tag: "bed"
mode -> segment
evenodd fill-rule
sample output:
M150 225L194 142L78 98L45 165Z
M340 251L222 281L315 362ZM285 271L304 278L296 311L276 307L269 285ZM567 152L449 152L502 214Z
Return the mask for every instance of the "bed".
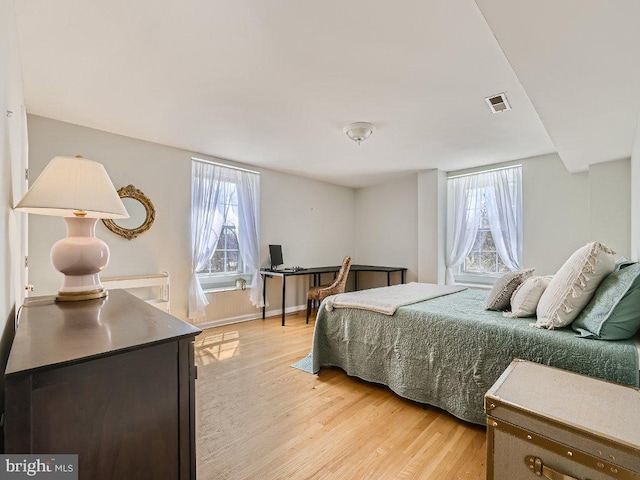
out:
M325 300L318 311L311 355L312 371L317 374L323 366L340 366L348 375L386 385L398 395L414 401L439 407L468 422L484 425L483 396L514 358L525 359L628 385L638 386L640 341L601 341L578 338L570 328L551 330L532 328L532 318L505 318L502 313L484 310L488 291L466 290L460 292L401 307L392 316L354 308L336 308L329 312ZM552 385L532 385L531 388L554 390Z

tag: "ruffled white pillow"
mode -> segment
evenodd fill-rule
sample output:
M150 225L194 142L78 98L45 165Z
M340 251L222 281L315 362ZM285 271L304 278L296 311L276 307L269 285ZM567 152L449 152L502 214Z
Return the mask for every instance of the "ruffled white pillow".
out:
M577 250L565 263L553 278L541 297L537 307L537 321L534 325L539 328L559 328L569 325L580 313L590 300L602 280L614 270L615 263L613 250L599 242L592 242Z
M511 307L511 311L502 313L505 317L512 318L528 317L536 315L536 309L540 299L553 277L551 276L535 276L529 278L519 285L513 294L510 301Z

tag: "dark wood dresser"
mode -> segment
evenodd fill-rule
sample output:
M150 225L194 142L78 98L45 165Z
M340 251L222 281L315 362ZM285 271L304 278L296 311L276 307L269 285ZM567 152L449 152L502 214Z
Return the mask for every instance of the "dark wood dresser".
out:
M193 342L199 329L155 308L122 290L112 290L107 298L77 302L55 303L52 297L30 298L23 309L6 370L5 453L50 453L79 455L79 478L88 480L113 479L195 479L195 377Z

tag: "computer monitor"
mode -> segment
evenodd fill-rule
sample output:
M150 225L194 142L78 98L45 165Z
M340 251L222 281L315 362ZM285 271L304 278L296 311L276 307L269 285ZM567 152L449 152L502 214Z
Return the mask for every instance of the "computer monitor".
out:
M276 269L279 265L283 265L282 249L281 245L269 245L270 256L271 266L272 269Z

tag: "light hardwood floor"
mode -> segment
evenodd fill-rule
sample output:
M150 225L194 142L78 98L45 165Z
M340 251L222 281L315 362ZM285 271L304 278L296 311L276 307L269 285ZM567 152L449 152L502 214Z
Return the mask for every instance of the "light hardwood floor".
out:
M199 480L280 479L458 479L485 479L485 428L465 423L440 410L402 399L385 387L348 377L342 370L323 368L318 377L289 367L310 352L314 324L306 325L304 314L287 315L287 325L283 328L278 317L210 329L196 338L196 362L198 366L197 395L197 472Z

